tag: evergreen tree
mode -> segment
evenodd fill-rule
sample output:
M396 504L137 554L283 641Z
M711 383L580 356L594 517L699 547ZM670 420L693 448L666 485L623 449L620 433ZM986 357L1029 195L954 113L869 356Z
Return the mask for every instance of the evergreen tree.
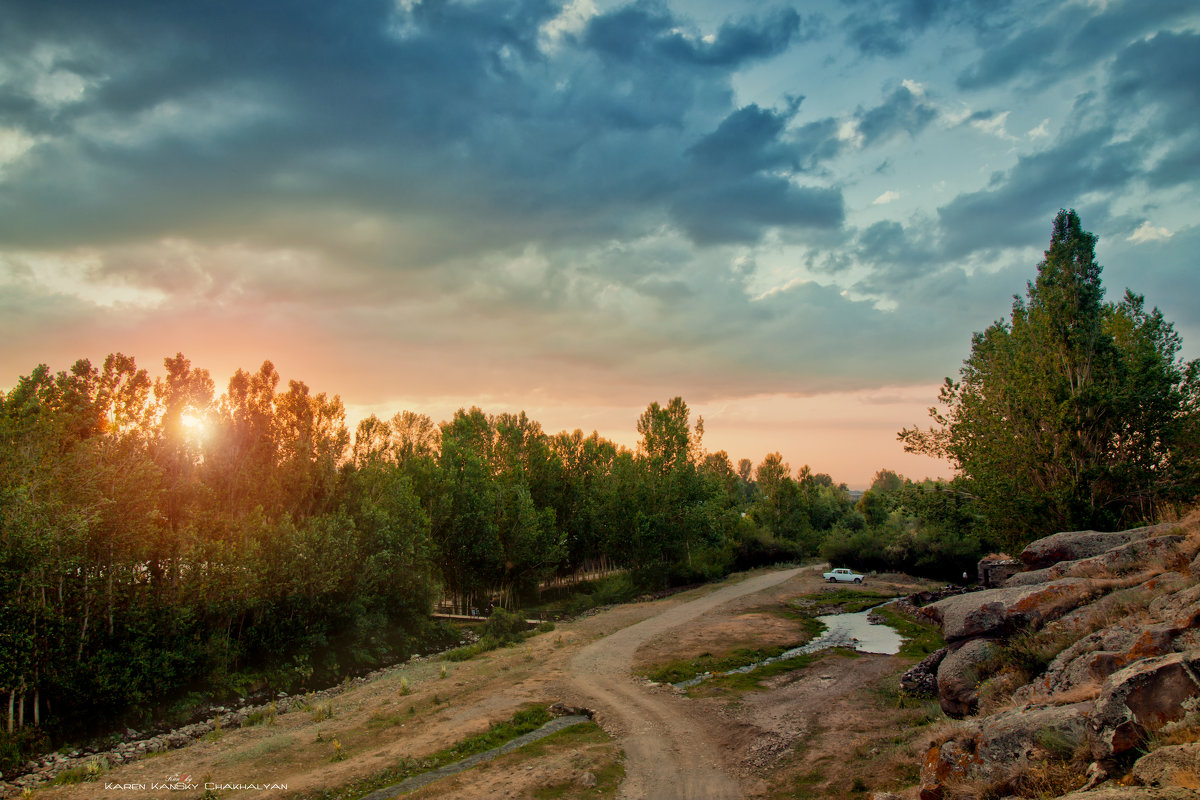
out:
M943 410L930 409L936 426L926 430L906 429L899 434L908 451L948 458L959 472L961 487L978 498L991 528L1014 546L1054 530L1119 526L1155 516L1163 503L1187 500L1200 488L1195 457L1200 385L1197 364L1178 361L1179 338L1157 309L1145 313L1140 296L1129 294L1119 304L1106 304L1095 254L1096 236L1083 230L1075 211L1060 211L1054 222L1051 242L1024 299L1015 298L1009 322L998 322L973 337L970 357L964 363L958 381L947 379L940 396Z

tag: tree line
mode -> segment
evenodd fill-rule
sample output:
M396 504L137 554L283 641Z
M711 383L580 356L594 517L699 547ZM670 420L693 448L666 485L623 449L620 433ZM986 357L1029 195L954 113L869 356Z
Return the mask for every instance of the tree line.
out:
M702 448L703 425L680 398L650 405L636 422L641 441L635 451L578 430L550 435L523 413L486 414L478 408L462 409L441 424L412 411L362 420L351 436L341 401L293 380L284 385L270 361L254 372L238 370L218 397L211 375L180 354L164 360L164 374L154 379L129 356L114 354L98 367L83 359L59 373L40 365L0 397L0 695L6 702L5 742L36 731L78 734L96 719L143 718L166 701L194 699L195 693L238 696L263 687L295 689L409 654L444 635L428 616L437 597L453 597L464 611L535 603L544 580L599 561L629 570L641 588L702 581L736 568L815 554L823 532L853 510L845 487L805 470L794 480L776 453L757 468Z

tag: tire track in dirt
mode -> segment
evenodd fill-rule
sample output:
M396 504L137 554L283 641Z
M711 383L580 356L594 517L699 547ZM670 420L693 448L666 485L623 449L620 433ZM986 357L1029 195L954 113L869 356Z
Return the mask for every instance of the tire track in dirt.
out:
M569 662L567 681L575 692L597 711L596 721L618 740L625 753L626 777L619 796L628 800L737 800L743 796L738 783L727 771L718 748L695 721L686 706L689 701L648 687L630 674L635 651L650 640L663 635L728 602L772 587L800 573L800 568L754 576L678 606L596 641L583 649Z

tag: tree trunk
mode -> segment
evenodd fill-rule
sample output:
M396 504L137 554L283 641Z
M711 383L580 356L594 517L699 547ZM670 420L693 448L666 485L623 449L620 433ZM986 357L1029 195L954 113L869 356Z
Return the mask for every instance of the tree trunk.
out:
M25 694L23 690L18 699L18 704L17 725L18 729L23 729L25 726Z
M84 615L79 636L77 651L76 663L79 664L81 661L88 624L90 610L87 601L85 589Z
M11 688L9 692L9 697L6 729L9 734L14 733L14 709L16 690Z
M40 727L40 690L35 686L33 697L33 718L35 727Z

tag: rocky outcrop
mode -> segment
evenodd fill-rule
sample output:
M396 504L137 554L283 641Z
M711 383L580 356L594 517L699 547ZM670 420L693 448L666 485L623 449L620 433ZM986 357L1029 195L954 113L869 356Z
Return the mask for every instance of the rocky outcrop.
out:
M1065 578L1053 582L1032 586L1005 587L958 595L934 603L924 609L925 613L942 627L944 637L950 642L982 637L998 637L1024 628L1037 627L1066 613L1092 598L1096 591L1091 582L1077 578Z
M936 671L939 702L947 715L965 718L958 729L931 744L921 767L921 800L938 800L980 790L995 795L1046 796L1046 775L1054 774L1058 793L1087 783L1087 790L1060 795L1081 800L1194 797L1200 790L1200 743L1193 741L1200 729L1200 513L1179 524L1160 525L1113 533L1066 532L1033 543L1020 554L1027 570L1013 574L1001 587L945 598L921 610L940 625L949 646ZM1144 755L1130 772L1132 753L1156 741L1186 742ZM1001 711L976 717L982 689ZM982 575L1000 564L998 556L980 567Z
M1141 785L1153 787L1185 787L1200 792L1200 742L1188 744L1162 747L1139 759L1135 764L1131 773L1135 781Z
M1148 538L1170 532L1177 526L1169 523L1118 532L1075 531L1057 533L1033 542L1024 549L1019 557L1029 571L1051 566L1058 563L1091 557L1136 540Z
M1178 567L1190 561L1195 554L1195 546L1186 535L1165 533L1151 538L1137 539L1090 557L1058 563L1041 569L1013 574L1005 582L1005 586L1023 586L1039 584L1065 577L1119 576L1147 568L1157 560L1168 560L1178 562L1173 566Z
M1109 677L1095 703L1089 727L1089 739L1094 760L1101 761L1112 759L1144 743L1148 734L1171 722L1181 719L1184 713L1183 702L1200 695L1200 651L1187 654L1175 654L1140 661L1116 672Z

